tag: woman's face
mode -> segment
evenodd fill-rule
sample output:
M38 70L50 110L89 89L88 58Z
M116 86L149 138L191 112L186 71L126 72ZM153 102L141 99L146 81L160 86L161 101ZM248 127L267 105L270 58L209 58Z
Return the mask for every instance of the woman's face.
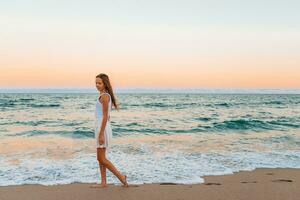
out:
M105 87L104 83L103 83L102 79L97 77L96 80L95 84L96 82L96 87L98 91L103 91Z

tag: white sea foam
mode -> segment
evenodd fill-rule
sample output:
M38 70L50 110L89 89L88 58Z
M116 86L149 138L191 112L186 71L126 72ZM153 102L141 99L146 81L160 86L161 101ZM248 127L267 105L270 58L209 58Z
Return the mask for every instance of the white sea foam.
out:
M139 154L129 155L121 151L114 149L112 153L107 156L115 165L120 171L127 174L129 183L133 184L154 183L168 182L188 184L199 183L203 183L203 176L210 175L218 175L229 174L243 170L249 171L259 167L278 168L286 167L293 168L300 168L300 153L290 152L264 152L259 153L255 152L218 152L185 154L177 151L159 156L155 156ZM9 158L1 157L0 176L0 186L10 185L33 184L52 185L74 183L74 182L87 183L91 183L100 182L100 173L95 154L79 154L72 159L60 160L53 160L42 158L31 159L24 157L18 165L8 163ZM119 180L108 170L107 179L108 183L120 184Z

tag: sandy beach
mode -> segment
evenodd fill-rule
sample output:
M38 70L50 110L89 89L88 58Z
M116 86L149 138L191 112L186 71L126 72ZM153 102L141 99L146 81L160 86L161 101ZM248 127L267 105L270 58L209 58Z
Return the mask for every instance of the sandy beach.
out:
M0 187L0 200L38 200L42 199L45 200L56 199L65 200L69 199L76 200L111 200L126 199L131 200L146 199L177 200L187 200L192 199L213 200L215 199L234 200L297 200L300 195L300 169L286 168L259 168L253 171L241 171L230 175L204 176L205 182L202 184L188 184L188 185L169 183L144 184L140 185L131 185L127 189L118 185L108 184L107 188L90 188L91 184L86 184L78 183L52 186L34 185L6 186ZM130 177L128 180L130 185Z

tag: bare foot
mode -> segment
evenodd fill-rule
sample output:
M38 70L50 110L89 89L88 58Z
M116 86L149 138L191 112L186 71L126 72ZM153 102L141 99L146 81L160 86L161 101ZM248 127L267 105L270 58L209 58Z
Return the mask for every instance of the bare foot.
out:
M100 183L102 184L94 184L91 186L89 187L92 188L103 188L107 186L108 185L104 184Z
M126 174L125 176L124 174L124 179L123 180L125 181L122 181L124 185L122 186L124 187L128 187L127 178Z

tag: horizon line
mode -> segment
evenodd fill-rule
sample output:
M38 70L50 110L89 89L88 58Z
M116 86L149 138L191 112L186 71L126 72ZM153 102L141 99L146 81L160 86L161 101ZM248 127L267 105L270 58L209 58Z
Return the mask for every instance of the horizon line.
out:
M204 93L213 93L220 94L224 93L227 94L231 93L236 94L240 93L247 94L247 93L254 94L300 94L300 88L199 88L173 88L167 87L163 88L147 87L116 87L114 89L115 93L197 93L201 94ZM0 93L97 93L96 88L92 87L38 87L40 88L34 87L29 88L13 87L0 87Z

